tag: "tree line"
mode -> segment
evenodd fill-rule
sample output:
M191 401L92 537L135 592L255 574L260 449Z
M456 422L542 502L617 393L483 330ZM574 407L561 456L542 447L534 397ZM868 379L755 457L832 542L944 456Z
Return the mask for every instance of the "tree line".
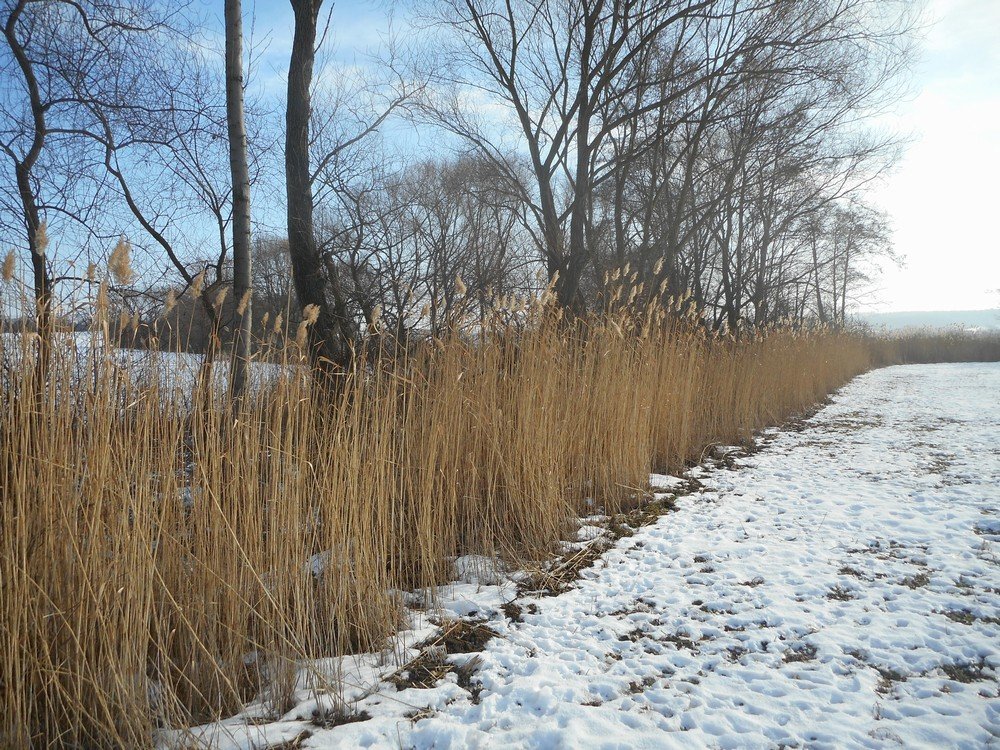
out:
M866 198L868 187L894 162L900 143L871 124L899 97L917 22L912 3L895 0L411 0L397 6L407 33L386 38L377 55L349 64L326 53L338 21L319 0L290 0L290 43L284 86L260 83L262 47L238 0L225 0L215 9L146 0L2 0L0 236L15 255L4 267L22 268L45 363L48 335L79 299L104 294L139 329L196 332L194 348L233 353L235 392L242 388L256 333L293 324L309 309L309 350L315 363L330 369L348 365L358 339L373 330L396 344L500 313L515 316L544 288L569 317L624 305L688 299L709 329L732 330L789 322L843 325L877 258L893 254L887 220ZM105 280L95 267L112 260L124 270Z

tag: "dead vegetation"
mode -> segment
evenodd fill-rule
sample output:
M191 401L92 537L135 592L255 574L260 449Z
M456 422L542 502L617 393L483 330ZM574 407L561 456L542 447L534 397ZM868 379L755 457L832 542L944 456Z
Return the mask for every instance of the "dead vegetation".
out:
M978 615L969 610L947 610L939 613L958 623L966 625L972 625L978 622L989 624L1000 625L1000 617L996 616L982 615Z
M475 684L473 678L481 663L481 656L474 655L464 659L454 660L447 658L453 654L463 655L480 653L492 638L497 637L498 633L481 620L457 619L440 624L436 634L417 646L419 653L388 677L387 681L395 686L397 690L432 688L450 673L455 673L457 684L470 693L472 701L477 702L481 687ZM416 714L411 718L415 721L422 717Z
M834 332L771 331L754 337L721 337L665 316L638 320L612 317L568 324L546 310L515 326L483 329L474 342L460 336L417 344L402 360L363 359L333 392L317 389L294 350L267 353L269 376L234 411L207 368L185 380L184 354L149 353L143 362L104 345L100 332L64 341L43 383L30 365L34 334L5 334L0 342L0 601L0 730L17 745L144 746L158 727L184 726L234 714L269 685L279 706L293 683L287 676L304 659L377 649L399 623L399 592L437 585L451 577L449 559L472 552L519 563L547 559L576 519L599 510L610 518L607 534L563 555L521 585L525 592L563 591L614 542L671 510L672 497L644 497L650 471L678 471L701 455L706 444L743 444L756 429L800 412L870 364L864 341ZM472 653L489 634L478 625L455 625L438 645L395 676L400 685L431 684L449 669L448 653ZM508 604L512 619L533 604Z
M901 672L890 668L872 665L869 665L880 675L880 680L876 688L876 692L885 695L891 693L894 685L900 682L906 682L907 676Z
M981 659L977 662L971 662L941 665L941 670L944 672L948 679L962 683L967 684L979 681L995 679L995 676L989 671L985 661Z
M387 681L395 686L399 691L412 688L421 689L432 688L450 672L453 671L453 666L447 661L445 650L440 647L435 648L426 648L388 677Z
M361 711L353 711L338 702L336 706L323 709L314 710L310 718L310 723L319 728L328 729L338 726L351 723L369 720L371 717L367 712Z
M497 632L487 625L484 621L460 619L444 623L440 627L440 632L421 645L422 649L437 647L444 647L446 654L464 654L482 651L488 641L497 636Z
M826 596L828 599L842 601L846 601L854 599L855 595L851 590L837 584L829 590Z
M786 651L783 656L784 663L793 663L806 662L814 660L818 652L817 648L811 644L803 644Z
M903 585L911 589L917 589L927 586L930 582L930 577L926 572L922 572L909 576L904 577L900 582Z

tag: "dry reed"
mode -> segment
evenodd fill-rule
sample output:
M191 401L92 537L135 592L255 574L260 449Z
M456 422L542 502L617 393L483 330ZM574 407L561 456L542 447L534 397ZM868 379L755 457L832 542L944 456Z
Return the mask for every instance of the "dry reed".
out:
M934 329L907 331L878 339L873 342L873 350L879 364L909 364L955 362L988 362L1000 360L1000 332L993 330L970 332L957 329Z
M153 353L143 369L131 356L104 346L101 332L61 348L45 384L30 365L34 334L3 335L0 352L0 527L0 744L11 746L143 747L158 728L199 722L234 712L307 658L375 648L398 626L398 604L391 592L440 584L451 576L450 558L472 552L521 561L549 556L577 517L597 506L619 510L647 486L649 470L672 471L697 458L707 443L745 441L754 430L800 412L870 365L869 346L859 337L827 331L775 330L747 337L712 336L683 316L611 314L589 323L560 321L538 301L512 325L485 326L477 334L421 343L390 364L364 356L334 395L315 390L293 346L256 371L271 373L234 412L211 377L181 379L183 353Z

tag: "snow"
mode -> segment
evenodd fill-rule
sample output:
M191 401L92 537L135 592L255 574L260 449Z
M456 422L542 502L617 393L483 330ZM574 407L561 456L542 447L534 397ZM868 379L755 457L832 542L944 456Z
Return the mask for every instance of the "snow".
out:
M121 348L106 345L103 335L93 332L59 332L54 335L53 355L56 366L65 366L74 382L89 382L95 375L95 367L112 367L117 374L136 384L155 382L165 395L169 393L179 405L189 406L205 361L204 354ZM250 390L258 390L275 384L283 377L294 375L298 370L294 365L252 361L249 368ZM0 372L18 370L25 352L32 350L21 343L22 333L0 333ZM213 384L217 392L225 393L229 381L230 357L224 353L214 359L212 367Z
M520 597L520 621L505 617L503 604L517 595L515 581L477 559L457 560L456 570L464 581L440 593L436 611L412 614L413 623L384 654L330 660L309 670L343 677L342 696L302 685L301 704L277 722L248 727L245 717L196 729L185 738L215 747L251 748L295 740L304 748L376 747L401 748L799 748L982 747L1000 743L1000 373L998 363L893 367L867 373L843 388L824 409L793 428L763 433L757 452L721 450L728 460L695 468L703 491L678 499L676 510L618 542L569 590L555 597ZM484 619L498 634L477 654L434 654L457 665L476 660L471 685L448 671L434 687L398 689L385 678L417 652L414 645L436 632L429 617ZM313 710L337 706L372 718L325 729L308 721ZM650 484L661 491L682 486L678 479L653 476ZM593 518L580 538L593 537Z

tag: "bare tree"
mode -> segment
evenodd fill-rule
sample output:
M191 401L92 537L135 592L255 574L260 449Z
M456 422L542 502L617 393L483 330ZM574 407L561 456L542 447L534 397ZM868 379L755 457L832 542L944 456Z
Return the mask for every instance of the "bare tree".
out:
M48 120L48 114L53 98L48 86L40 78L38 62L29 48L31 38L50 31L50 28L38 29L44 22L27 13L30 0L20 0L6 8L6 16L2 20L4 38L21 76L30 122L24 129L9 136L1 146L12 162L32 272L32 281L40 343L37 361L39 373L43 378L48 370L50 354L52 321L52 277L46 259L47 240L39 207L35 169L53 129Z
M92 260L124 234L143 252L142 279L123 295L167 288L165 273L179 277L181 289L236 287L226 307L211 293L182 306L194 329L204 317L209 353L233 325L235 392L240 391L239 361L248 359L251 304L263 299L250 275L250 198L269 191L268 135L284 139L287 257L299 307L314 305L318 315L309 338L309 357L328 371L346 367L363 329L379 328L400 341L416 330L440 331L460 320L483 320L496 303L537 288L534 272L541 264L564 306L576 311L609 303L603 279L626 277L643 292L630 297L635 306L672 295L692 297L714 327L761 326L791 315L841 321L864 276L867 255L888 250L887 242L857 238L876 234L832 217L840 210L857 217L867 186L893 157L893 142L866 132L863 120L893 98L895 76L907 60L908 4L893 0L615 0L419 0L428 50L401 73L395 45L380 65L323 67L321 0L291 0L295 23L282 134L259 105L247 83L254 65L228 43L225 64L192 9L171 14L150 0L8 0L5 6L4 110L0 138L9 175L0 193L0 224L22 236L42 329L50 329L55 285L85 276L42 250L42 226ZM430 153L410 154L407 138L393 139L404 118L411 115L422 138L430 125L444 129ZM233 0L225 8L230 32L241 8ZM70 222L86 240L66 239ZM245 96L242 130L237 93Z
M78 129L99 148L103 168L125 213L117 220L139 248L146 246L145 270L162 269L164 259L179 278L181 292L196 286L216 290L233 281L237 265L230 245L243 234L233 208L241 202L232 177L226 91L225 50L197 40L198 18L177 11L153 33L138 34L126 48L92 66L100 75L71 77L74 96L85 116ZM223 330L232 330L237 355L243 340L238 304L216 305L214 295L201 293L196 301L206 325L183 326L195 336L173 344L206 352L209 361L220 348ZM268 110L252 99L246 103L253 129L233 136L244 145L245 186L253 183L267 189L261 155L269 151ZM247 292L232 295L238 303ZM148 286L160 284L155 278L147 281Z
M251 345L252 303L251 249L250 240L250 179L247 158L247 135L244 120L244 109L242 59L242 5L240 0L225 0L226 40L226 90L228 134L233 203L233 243L234 293L236 322L233 328L233 361L230 389L234 399L241 397L246 387Z
M203 70L192 76L190 37L185 35L185 7L157 8L141 0L37 1L12 3L5 25L8 46L29 40L21 49L35 86L26 86L26 112L38 107L39 118L31 118L34 138L21 172L31 163L29 186L33 194L35 220L27 221L29 249L39 244L35 239L43 218L64 220L53 234L69 240L67 222L75 224L102 249L111 247L120 235L131 235L137 229L149 237L178 270L187 286L199 272L189 270L171 237L193 236L195 223L178 226L187 207L177 186L184 184L196 193L215 178L216 169L205 164L205 148L190 149L198 136L206 143L217 137L204 133L213 105L199 102L208 91ZM49 327L56 282L67 280L90 284L94 278L71 270L55 271L54 256L31 251L41 330ZM5 151L16 158L27 131L23 127L10 129ZM228 189L216 193L214 204L221 228L227 221ZM224 241L217 268L222 268L229 242ZM47 358L47 337L43 336L41 363ZM83 265L98 256L90 249ZM205 301L209 317L215 316L212 305ZM57 194L66 196L56 203L51 198ZM224 127L224 116L214 121ZM158 201L147 199L158 192ZM172 158L159 159L167 151Z
M313 184L310 160L311 85L316 52L319 13L322 0L291 0L295 24L289 68L287 93L285 157L288 242L295 286L300 306L315 306L317 317L310 329L309 349L313 361L323 369L347 366L351 357L351 343L354 339L356 326L351 318L336 267L324 262L316 242L314 220Z
M905 43L912 19L906 5L859 0L663 2L648 0L608 3L598 0L431 0L418 6L437 33L424 63L433 69L437 95L426 103L430 119L509 172L514 150L502 148L503 121L476 113L498 105L513 120L520 147L528 154L535 184L523 193L540 229L541 250L564 305L579 308L588 282L595 289L608 263L629 264L645 273L659 269L647 287L679 294L685 286L704 287L707 273L719 287L702 295L703 304L719 303L729 324L769 318L766 288L777 279L772 261L782 255L779 238L808 206L831 200L869 178L885 144L846 143L860 118L893 97L892 80L906 60ZM823 194L776 219L760 206L791 206L779 182L788 175L808 173ZM773 159L780 142L796 151L795 158ZM768 195L756 191L770 179L779 181Z

